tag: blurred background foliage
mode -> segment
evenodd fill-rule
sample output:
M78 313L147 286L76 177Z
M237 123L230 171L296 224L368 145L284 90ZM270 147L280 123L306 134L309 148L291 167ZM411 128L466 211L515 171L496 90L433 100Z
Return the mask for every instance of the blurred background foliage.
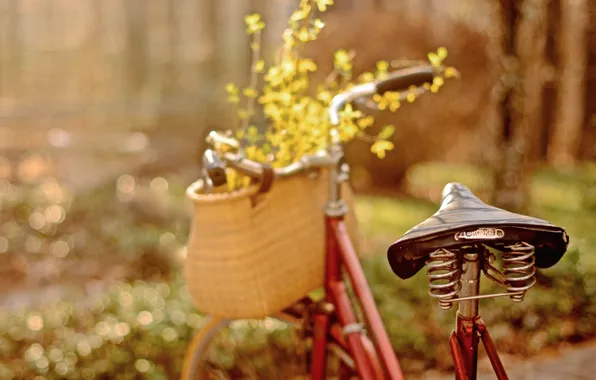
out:
M268 26L263 41L266 60L273 57L286 21L298 2L287 0L163 0L0 0L0 357L0 378L173 378L178 374L188 339L203 322L188 298L180 273L191 213L183 191L200 173L199 160L206 131L236 126L237 116L227 110L225 82L248 83L250 54L242 17L251 12L261 12ZM366 144L354 143L347 147L365 245L364 267L404 370L420 373L429 368L450 369L446 340L452 312L441 312L428 297L424 274L404 283L391 274L383 252L401 233L435 212L443 184L455 180L467 184L482 198L513 210L521 210L568 228L573 245L559 266L540 272L537 285L520 305L500 299L483 303L483 314L504 354L534 355L547 346L580 341L596 336L596 101L596 8L594 2L553 0L339 0L324 18L328 26L307 52L318 64L321 77L332 68L332 52L342 47L355 50L355 75L370 68L377 60L401 58L421 59L441 45L449 49L448 63L461 71L461 79L448 83L439 95L428 96L394 114L375 114L379 125L396 124L395 149L382 161L370 154Z

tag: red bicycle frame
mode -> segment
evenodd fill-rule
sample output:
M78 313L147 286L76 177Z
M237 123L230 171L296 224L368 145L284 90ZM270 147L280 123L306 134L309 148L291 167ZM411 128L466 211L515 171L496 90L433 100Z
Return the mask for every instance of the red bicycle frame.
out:
M316 380L324 379L327 365L327 345L330 340L337 342L351 354L358 374L362 380L384 379L401 380L404 376L386 332L361 266L355 249L346 230L342 216L334 217L326 216L326 229L327 243L326 248L325 301L333 306L333 313L316 313L313 318L314 324L313 330L314 340L311 361L311 379ZM348 277L365 319L368 331L372 338L372 343L364 333L362 327L358 322L353 305L348 295L344 274ZM337 321L330 320L332 315L337 317Z
M450 347L455 366L457 380L476 380L477 374L477 362L478 344L481 339L498 380L508 380L508 377L500 359L494 343L483 320L478 313L478 301L481 262L478 253L463 254L462 273L460 296L465 299L460 302L456 318L456 328L450 336Z
M498 380L508 380L508 378L493 341L484 322L480 316L471 319L463 317L457 313L456 330L452 332L450 339L450 347L456 370L456 380L476 380L476 375L477 351L479 340L481 340L484 346L494 371Z

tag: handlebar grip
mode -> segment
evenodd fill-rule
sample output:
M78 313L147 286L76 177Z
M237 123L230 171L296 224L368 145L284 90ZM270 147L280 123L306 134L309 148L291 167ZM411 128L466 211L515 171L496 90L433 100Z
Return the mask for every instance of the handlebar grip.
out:
M407 90L411 85L420 86L425 83L432 83L434 76L434 71L432 66L417 66L399 70L391 73L390 73L388 77L379 81L376 85L377 93L380 94L391 91Z
M221 158L211 149L207 149L203 155L203 163L204 169L215 187L225 185L227 181L226 176L225 165Z

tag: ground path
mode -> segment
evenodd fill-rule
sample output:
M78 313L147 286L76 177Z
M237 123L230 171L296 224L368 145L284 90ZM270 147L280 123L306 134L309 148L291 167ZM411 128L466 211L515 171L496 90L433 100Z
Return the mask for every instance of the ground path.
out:
M548 350L537 356L525 360L513 357L503 357L503 362L507 370L508 375L511 380L591 380L596 379L596 340L574 345L565 344L560 350ZM490 371L490 364L485 357L479 365L479 373L478 380L492 380L497 378ZM453 374L438 374L431 371L424 375L421 379L430 380L451 380L454 378Z

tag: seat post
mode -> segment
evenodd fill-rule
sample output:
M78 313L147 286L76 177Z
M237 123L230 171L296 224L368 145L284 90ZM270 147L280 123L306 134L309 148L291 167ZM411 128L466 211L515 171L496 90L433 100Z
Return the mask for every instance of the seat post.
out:
M461 354L465 368L465 372L469 380L475 380L477 371L477 361L479 338L478 330L476 322L479 317L478 312L478 307L479 299L465 299L460 301L457 313L455 333L461 349ZM479 295L479 287L481 268L481 255L477 252L463 251L461 257L462 270L461 281L461 289L459 293L459 298L474 297ZM474 249L484 249L482 246Z
M480 255L477 253L472 253L466 252L462 254L462 264L461 289L458 296L461 298L479 296L479 287L481 268L481 264ZM469 300L463 300L459 302L458 314L465 318L475 318L478 314L478 299L473 299Z

